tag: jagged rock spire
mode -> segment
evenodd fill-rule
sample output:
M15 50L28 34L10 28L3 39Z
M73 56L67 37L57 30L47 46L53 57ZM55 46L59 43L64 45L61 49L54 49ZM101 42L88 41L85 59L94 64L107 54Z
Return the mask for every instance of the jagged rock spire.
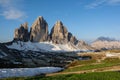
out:
M71 34L73 33L68 32L67 28L63 25L63 23L59 20L56 22L51 30L50 36L48 33L48 25L47 23L42 16L39 16L32 25L30 31L30 33L28 33L28 25L27 23L21 24L20 28L16 29L14 35L14 40L28 41L29 40L32 42L37 42L52 41L54 43L58 44L62 44L70 42L74 44L78 43L77 42L77 39Z
M30 40L33 42L40 42L47 41L48 37L48 24L47 23L42 16L39 16L35 21L32 26L30 32Z
M50 37L52 41L52 42L57 43L63 43L67 42L67 34L68 32L66 28L61 21L57 21L51 30Z
M20 25L20 28L15 29L14 36L14 40L16 40L25 41L25 42L29 40L28 25L27 21L26 23Z

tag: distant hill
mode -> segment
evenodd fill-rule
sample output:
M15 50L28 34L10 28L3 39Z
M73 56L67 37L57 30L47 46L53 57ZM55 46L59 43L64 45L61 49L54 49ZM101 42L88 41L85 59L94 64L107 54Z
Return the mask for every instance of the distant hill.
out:
M108 37L104 37L102 36L98 38L94 41L118 41L116 39Z
M97 49L120 49L120 41L113 38L105 37L100 37L98 38L94 41L92 42L91 46Z

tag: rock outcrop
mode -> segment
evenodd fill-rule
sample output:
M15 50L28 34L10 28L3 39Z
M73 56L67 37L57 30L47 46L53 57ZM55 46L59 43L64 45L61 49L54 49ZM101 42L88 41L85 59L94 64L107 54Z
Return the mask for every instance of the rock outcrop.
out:
M58 43L62 44L67 42L67 36L68 32L66 28L61 21L57 21L55 25L53 27L50 34L50 39L51 39L53 43L55 43L60 44Z
M21 24L20 28L15 29L14 36L14 40L18 40L23 41L25 42L29 40L28 25L27 23L23 23L25 24Z
M41 42L49 40L48 39L48 24L47 23L42 16L38 17L37 19L33 24L30 31L30 41L35 42Z
M51 39L53 43L59 44L63 44L69 42L76 43L77 41L77 39L71 34L73 33L68 32L67 28L65 27L61 21L57 21L55 25L53 27L50 34L50 41Z
M63 24L61 21L58 21L56 22L51 30L50 35L48 32L48 25L47 23L42 16L39 16L36 21L32 24L32 26L30 30L30 32L28 32L28 28L27 23L21 25L20 28L16 29L15 32L14 40L20 41L24 41L25 42L29 40L32 42L43 42L47 41L57 44L63 44L67 45L67 44L76 50L81 49L85 49L83 48L88 49L86 48L91 49L93 48L90 48L90 46L84 42L77 40L77 38L71 34Z
M24 67L22 68L28 67L26 68L35 67L47 67L51 66L60 67L66 67L66 65L67 65L72 61L76 59L78 59L77 53L76 55L75 52L50 52L34 51L30 50L28 51L24 51L23 49L23 51L15 49L12 49L7 47L8 45L8 43L0 43L0 68L20 68ZM16 43L21 45L21 43L14 42L13 44Z
M71 37L68 37L68 41L74 44L75 46L78 42L78 41L76 37L72 35ZM69 32L68 35L69 36L70 36Z
M85 42L86 41L81 40L77 42L76 47L80 48L78 49L87 50L92 50L96 49L92 47Z
M20 41L24 41L25 42L29 40L32 42L37 42L52 41L54 43L58 44L62 44L70 42L74 44L77 44L78 41L75 36L72 35L72 33L68 32L67 28L65 27L61 21L57 21L56 23L51 30L50 35L48 32L48 25L47 23L42 16L39 16L36 21L32 24L32 26L30 30L30 32L28 32L28 27L27 23L23 24L21 24L20 28L15 29L14 38L14 40Z

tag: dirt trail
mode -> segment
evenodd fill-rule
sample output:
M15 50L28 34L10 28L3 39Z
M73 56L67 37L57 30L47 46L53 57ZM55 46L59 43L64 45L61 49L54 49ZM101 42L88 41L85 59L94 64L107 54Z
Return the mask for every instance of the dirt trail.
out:
M85 73L94 72L98 72L111 71L119 71L120 70L120 66L113 66L111 67L99 68L96 69L86 70L73 72L62 72L49 74L45 75L47 76L52 76L64 74L78 74Z
M74 67L68 67L71 69L72 68L84 66L87 64L81 64L83 65L72 66ZM100 63L91 63L91 65L102 64Z

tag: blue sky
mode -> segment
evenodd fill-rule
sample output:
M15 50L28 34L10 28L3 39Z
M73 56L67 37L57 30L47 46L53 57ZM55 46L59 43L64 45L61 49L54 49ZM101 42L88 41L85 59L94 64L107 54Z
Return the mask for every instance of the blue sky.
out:
M21 23L28 22L29 26L29 28L38 16L43 16L46 21L48 22L49 26L49 32L57 20L61 20L66 27L67 27L68 31L72 32L78 39L87 40L93 40L101 36L112 37L118 39L120 39L120 0L0 0L0 41L9 41L13 39L14 29L19 27Z

